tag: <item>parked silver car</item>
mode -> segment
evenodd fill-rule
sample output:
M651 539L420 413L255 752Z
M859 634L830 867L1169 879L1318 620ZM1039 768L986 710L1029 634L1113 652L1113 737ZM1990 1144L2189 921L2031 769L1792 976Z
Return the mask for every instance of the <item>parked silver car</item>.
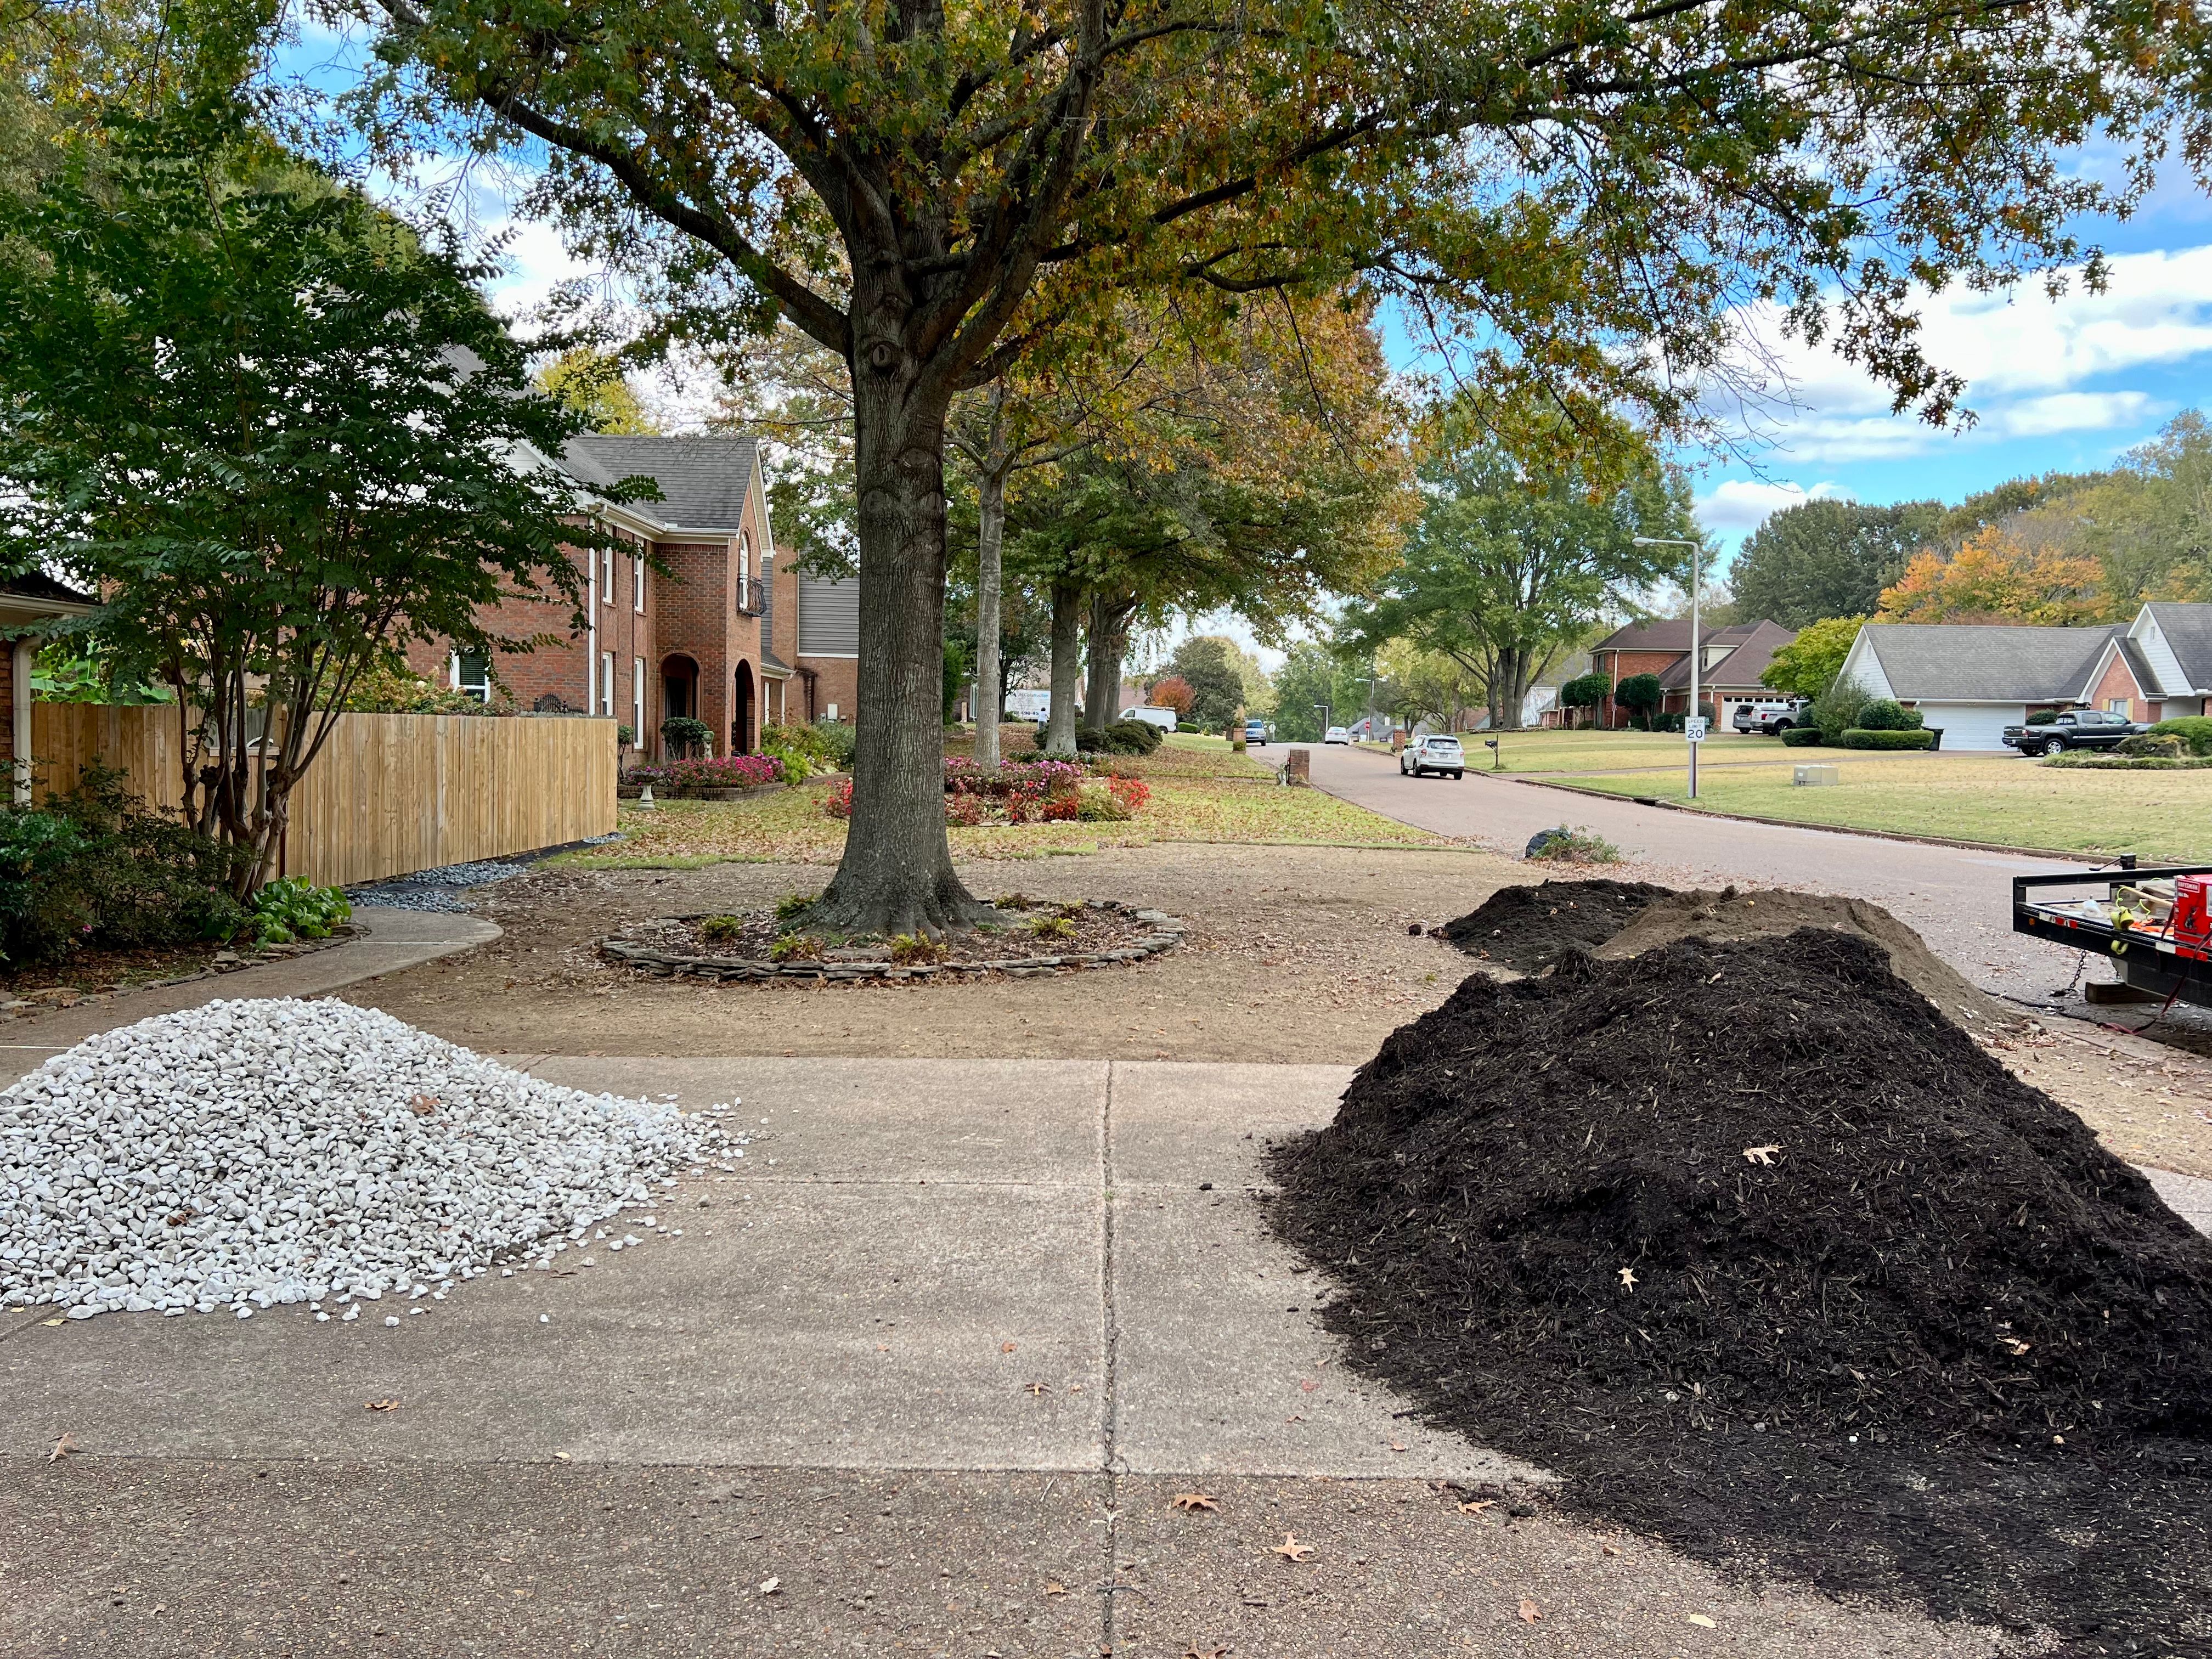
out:
M1458 738L1440 733L1416 738L1400 753L1401 774L1417 777L1433 772L1458 779L1464 775L1464 755Z

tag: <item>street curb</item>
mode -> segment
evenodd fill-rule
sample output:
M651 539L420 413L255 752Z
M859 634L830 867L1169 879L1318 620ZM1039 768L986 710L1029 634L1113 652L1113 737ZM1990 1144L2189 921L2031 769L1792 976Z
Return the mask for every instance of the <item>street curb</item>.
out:
M1488 775L1492 781L1556 790L1585 798L1606 799L1718 819L1726 819L1822 833L1859 836L1900 842L2014 854L2031 858L2045 858L2094 866L2113 865L2118 856L1965 840L1800 821L1719 811L1648 797L1629 796L1618 792L1511 775L1486 775L1470 771L1469 776Z

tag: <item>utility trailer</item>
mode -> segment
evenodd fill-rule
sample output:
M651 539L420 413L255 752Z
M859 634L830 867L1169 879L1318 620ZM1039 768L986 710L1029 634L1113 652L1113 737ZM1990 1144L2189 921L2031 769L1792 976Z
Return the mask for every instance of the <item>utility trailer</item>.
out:
M2162 1000L2212 1006L2212 865L2134 867L2130 859L2119 870L2014 878L2013 930L2112 959L2128 985Z

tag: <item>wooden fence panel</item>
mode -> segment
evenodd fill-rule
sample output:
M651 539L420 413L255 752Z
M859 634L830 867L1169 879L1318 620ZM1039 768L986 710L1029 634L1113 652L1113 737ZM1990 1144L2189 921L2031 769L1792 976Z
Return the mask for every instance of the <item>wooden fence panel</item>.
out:
M614 720L576 717L520 718L346 714L294 791L282 872L339 885L563 844L611 832L615 828L618 757ZM179 714L173 706L125 708L40 702L33 705L33 750L38 791L72 788L83 767L94 758L128 772L133 787L152 805L173 808L181 799Z

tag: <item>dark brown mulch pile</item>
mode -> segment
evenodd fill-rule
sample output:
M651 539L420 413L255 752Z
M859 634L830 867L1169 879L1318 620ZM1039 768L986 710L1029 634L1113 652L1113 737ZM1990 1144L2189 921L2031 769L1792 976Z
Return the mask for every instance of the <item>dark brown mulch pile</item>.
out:
M1571 947L1593 948L1612 938L1655 901L1672 896L1672 890L1649 884L1594 878L1503 887L1475 910L1435 930L1463 951L1526 973L1540 973Z
M1619 963L1568 956L1552 976L1501 985L1473 975L1446 1005L1394 1034L1355 1079L1333 1125L1279 1149L1275 1225L1343 1286L1324 1313L1360 1367L1403 1389L1437 1419L1570 1476L1563 1500L1735 1571L1799 1575L1839 1595L1899 1598L1942 1616L2057 1632L2064 1654L2212 1654L2212 1251L2072 1114L2012 1077L1891 971L1881 948L1852 934L1811 929L1740 942L1689 939Z

